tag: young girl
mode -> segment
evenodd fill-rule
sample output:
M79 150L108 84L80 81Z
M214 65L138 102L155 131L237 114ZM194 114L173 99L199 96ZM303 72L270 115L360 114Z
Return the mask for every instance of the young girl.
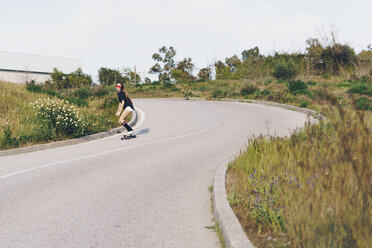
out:
M128 133L129 134L123 135L123 139L135 138L136 136L133 130L128 124L125 120L125 119L128 115L134 111L134 107L133 104L126 91L123 84L117 82L116 86L119 103L118 109L116 113L116 116L120 116L118 121L119 123L127 129ZM121 115L120 114L122 109L124 110Z

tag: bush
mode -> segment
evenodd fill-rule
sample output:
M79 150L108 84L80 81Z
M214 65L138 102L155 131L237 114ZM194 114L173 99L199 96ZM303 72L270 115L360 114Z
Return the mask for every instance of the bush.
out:
M44 93L53 97L55 96L59 98L62 98L61 94L52 89L45 89L47 90L43 90L43 94Z
M41 86L36 84L34 80L30 80L32 81L26 83L26 90L27 90L31 92L42 92L42 88Z
M181 91L179 88L173 87L169 90L172 92L177 92Z
M243 87L240 91L241 95L243 95L244 96L253 94L257 91L259 91L259 89L255 86L251 85L247 85Z
M367 94L367 92L368 90L366 85L364 84L358 84L358 85L351 87L348 91L347 89L347 93L355 93L360 95L363 94Z
M271 94L271 91L267 89L263 89L265 90L261 91L261 94L265 96L266 96Z
M51 73L51 76L53 83L51 83L59 89L77 88L86 86L90 86L92 84L92 80L90 75L83 73L83 71L79 68L75 71L69 74L64 74L63 72L59 71L55 68L54 67L52 75Z
M307 85L302 81L300 80L296 80L298 81L290 81L287 86L290 92L293 93L307 89Z
M288 61L282 60L277 63L274 68L274 73L273 71L272 75L279 80L289 80L297 76L298 74L298 69L296 65L293 61L294 60L289 59Z
M164 82L161 87L161 89L169 89L174 87L174 85L172 83L168 82Z
M313 96L311 92L307 89L307 87L306 83L300 80L296 80L298 81L290 81L287 86L289 90L293 95L302 94L307 95L312 98Z
M109 94L109 89L108 91L107 87L103 86L99 86L101 87L98 87L94 94L97 97L102 97L108 94Z
M227 96L227 91L225 90L220 89L217 89L213 90L211 95L213 99L214 98L223 98Z
M11 128L9 124L6 124L2 126L3 132L3 137L0 143L1 144L1 148L13 147L17 147L19 144L19 143L17 139L18 138L12 137L12 133Z
M372 110L371 100L366 97L363 97L359 98L356 102L356 108L359 110Z
M184 98L188 99L190 99L188 98L193 96L193 93L191 92L187 92L184 94Z
M57 136L62 136L77 137L82 136L86 134L86 124L82 121L81 116L78 109L71 105L70 105L68 101L54 99L44 98L45 99L40 99L35 102L31 104L36 111L37 118L42 127L45 128L46 131L49 130Z
M328 46L322 51L321 58L323 62L321 65L322 65L325 72L337 74L341 71L341 68L351 71L354 69L356 60L357 58L353 48L345 44L336 43L331 46Z
M201 85L199 89L199 91L205 92L205 91L209 90L209 86L205 85Z
M82 99L86 99L90 97L91 95L92 97L92 92L90 88L81 88L77 90L74 93L75 96Z
M310 102L307 100L303 101L302 101L299 106L301 108L306 108L309 104L310 106Z

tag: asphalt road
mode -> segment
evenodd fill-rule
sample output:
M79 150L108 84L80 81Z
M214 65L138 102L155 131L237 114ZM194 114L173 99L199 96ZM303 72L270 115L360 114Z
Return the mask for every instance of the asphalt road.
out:
M295 128L303 126L307 118L305 114L274 107L243 103L208 102L171 100L134 100L134 104L143 110L145 119L136 130L138 134L136 139L122 141L118 135L81 144L24 154L0 157L0 247L164 247L220 247L216 233L205 227L213 225L209 188L212 184L217 167L232 160L247 143L252 135L266 134L286 135Z

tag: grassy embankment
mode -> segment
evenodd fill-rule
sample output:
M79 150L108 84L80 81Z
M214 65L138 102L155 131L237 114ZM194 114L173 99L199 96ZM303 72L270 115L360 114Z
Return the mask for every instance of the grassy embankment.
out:
M11 83L0 82L0 124L1 128L0 137L0 149L6 149L31 145L34 144L67 139L95 133L108 130L118 126L116 114L117 106L115 89L105 89L97 88L93 90L88 89L88 93L77 90L68 90L60 91L50 90L45 90L40 87L29 87L25 85L19 85ZM67 109L76 108L80 114L83 133L69 132L60 128L51 126L41 122L37 115L37 110L32 107L31 103L44 98L47 99L64 100L64 104Z
M238 217L249 237L257 247L368 247L372 242L371 234L372 230L372 158L371 154L372 140L372 116L370 111L357 111L340 99L325 93L322 112L328 118L317 125L309 126L288 138L260 137L253 139L247 149L233 161L229 165L227 186L230 204ZM359 86L348 92L357 91L364 87Z

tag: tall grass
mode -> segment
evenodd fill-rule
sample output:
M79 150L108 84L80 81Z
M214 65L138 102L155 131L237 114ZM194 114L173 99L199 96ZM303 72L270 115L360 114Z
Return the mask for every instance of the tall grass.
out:
M366 117L364 112L349 110L337 104L335 99L332 99L334 106L328 108L326 113L327 119L314 126L307 125L303 130L292 135L288 138L268 137L260 137L252 140L247 150L234 161L230 163L228 172L232 185L228 190L230 195L234 198L231 202L234 210L247 230L265 230L272 235L277 237L277 243L267 240L264 234L254 235L254 240L262 246L274 247L279 246L302 247L370 247L372 240L372 159L371 151L372 141L370 116Z

